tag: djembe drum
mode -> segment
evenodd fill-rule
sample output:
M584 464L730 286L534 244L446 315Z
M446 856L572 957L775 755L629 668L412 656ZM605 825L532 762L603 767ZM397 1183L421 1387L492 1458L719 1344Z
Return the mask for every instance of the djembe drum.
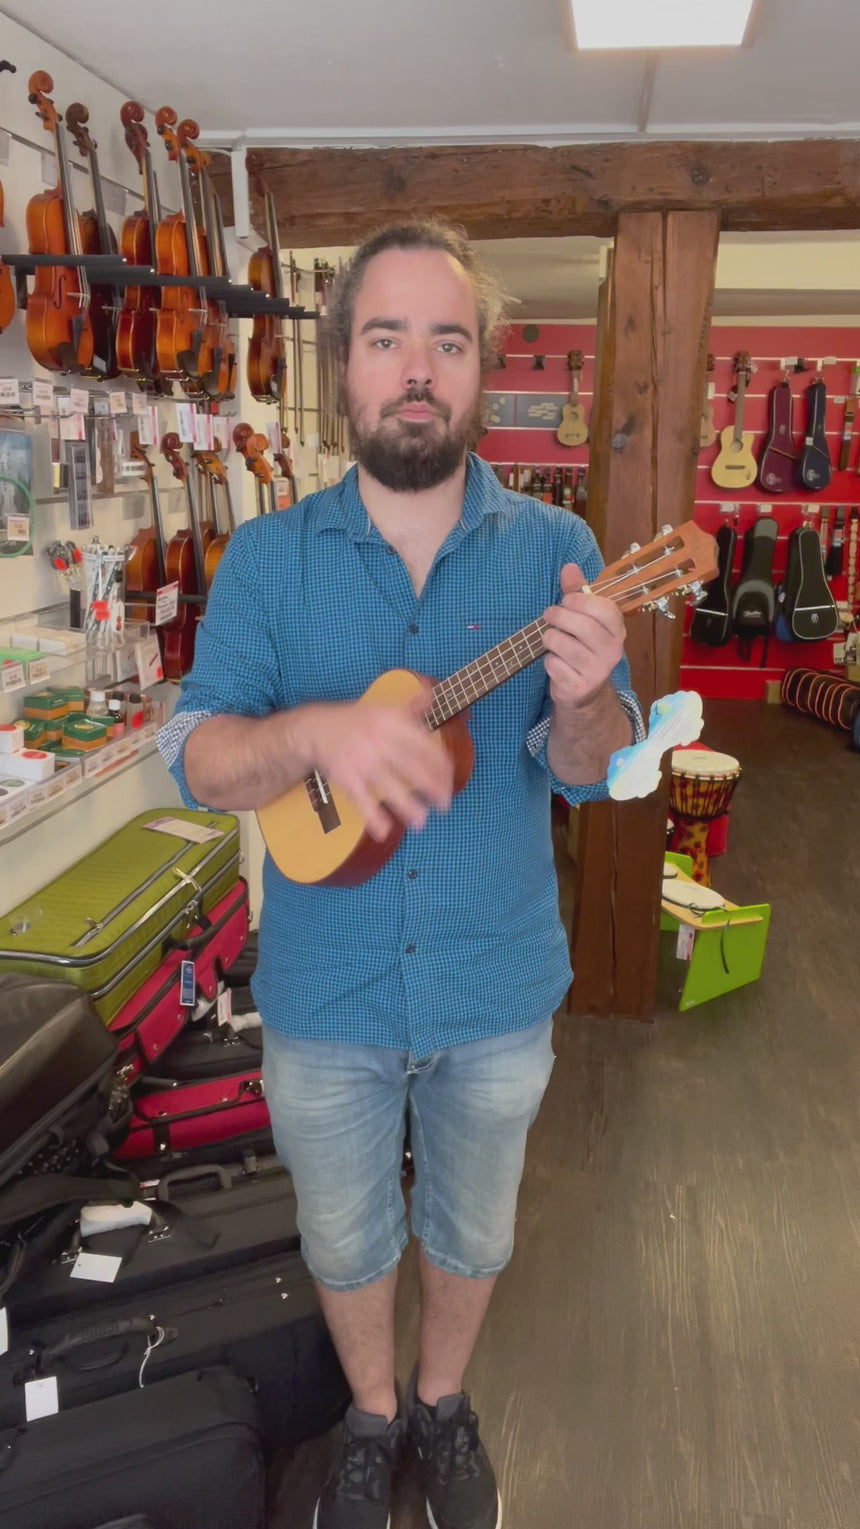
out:
M710 824L726 812L741 775L741 767L738 760L732 756L707 749L675 749L671 757L670 809L676 824L675 850L692 857L692 878L701 885L710 886L709 859L707 852L707 838Z

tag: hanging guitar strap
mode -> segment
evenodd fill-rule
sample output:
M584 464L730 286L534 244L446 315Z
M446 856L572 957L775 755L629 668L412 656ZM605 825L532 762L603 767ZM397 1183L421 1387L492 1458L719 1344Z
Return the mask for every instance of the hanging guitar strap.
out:
M827 402L826 385L821 378L809 384L806 392L807 410L807 428L800 463L800 477L803 488L814 491L825 489L831 481L832 470L825 432L826 400Z

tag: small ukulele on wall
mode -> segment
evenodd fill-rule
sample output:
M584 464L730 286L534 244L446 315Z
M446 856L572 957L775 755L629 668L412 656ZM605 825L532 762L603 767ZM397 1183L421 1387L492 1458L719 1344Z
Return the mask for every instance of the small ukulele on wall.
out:
M713 354L709 353L707 360L706 376L699 436L699 449L703 450L711 446L716 439L717 434L711 400L711 375L715 369L715 358Z
M582 350L570 350L567 357L567 366L570 374L569 401L563 406L562 419L555 434L559 443L566 447L576 447L584 445L588 439L588 428L586 424L583 407L579 398L579 383L584 364L584 358Z
M735 359L735 385L730 400L734 397L735 407L734 423L723 430L720 436L720 451L711 468L712 480L720 487L726 489L748 487L754 483L758 468L752 449L754 434L743 430L745 399L752 368L751 359L748 352L739 352Z

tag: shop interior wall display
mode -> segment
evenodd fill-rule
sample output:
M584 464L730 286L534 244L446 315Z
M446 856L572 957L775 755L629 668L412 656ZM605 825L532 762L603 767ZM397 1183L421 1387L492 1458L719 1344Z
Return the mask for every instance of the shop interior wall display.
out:
M716 364L710 378L716 442L699 453L695 521L711 533L726 519L739 531L733 578L739 574L745 529L764 511L770 513L779 528L773 567L775 584L784 573L789 533L806 520L818 529L822 507L828 508L831 538L838 508L847 516L860 501L860 399L847 470L838 471L846 403L852 384L852 371L860 362L860 328L794 324L761 326L734 323L713 325L709 344ZM509 474L513 463L572 468L572 477L588 465L588 445L567 448L556 440L556 424L569 390L568 352L581 349L584 359L579 391L587 421L590 417L593 400L595 326L541 321L538 325L512 327L501 346L506 364L488 378L489 420L504 419L504 425L492 425L477 447L481 456ZM754 433L753 452L758 457L768 426L768 398L771 388L784 377L783 363L804 361L805 371L788 370L793 398L794 446L802 445L806 421L806 392L821 360L827 392L826 437L833 470L829 487L815 494L801 488L770 496L756 484L735 495L719 488L712 480L711 467L719 452L719 432L734 421L734 406L728 396L734 382L734 357L748 351L754 367L747 393L743 430ZM749 661L743 661L736 640L713 650L691 641L687 634L692 611L686 610L680 683L708 697L761 699L767 684L798 664L835 673L834 641L782 643L771 637L765 667L760 667L761 642L755 642ZM837 603L847 599L847 579L845 571L830 584ZM844 557L847 570L848 528L846 523Z

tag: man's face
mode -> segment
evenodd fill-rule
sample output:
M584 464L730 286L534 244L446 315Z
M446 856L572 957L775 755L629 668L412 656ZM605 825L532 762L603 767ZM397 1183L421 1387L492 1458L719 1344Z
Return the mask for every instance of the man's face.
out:
M344 370L344 397L354 457L370 474L390 490L413 493L434 487L453 475L479 434L482 402L479 337L475 298L468 274L454 258L440 250L392 249L375 256L367 267L355 298L349 359Z

